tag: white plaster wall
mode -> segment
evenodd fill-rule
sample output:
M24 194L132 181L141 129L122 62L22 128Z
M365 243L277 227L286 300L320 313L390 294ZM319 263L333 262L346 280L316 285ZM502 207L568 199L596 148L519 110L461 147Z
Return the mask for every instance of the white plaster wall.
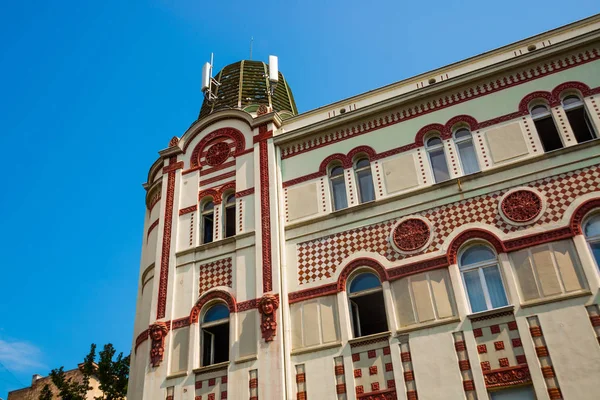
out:
M175 277L173 309L173 318L175 319L184 317L189 315L193 306L193 302L195 295L198 291L198 282L194 278L193 264L185 264L187 265L180 266L176 268Z

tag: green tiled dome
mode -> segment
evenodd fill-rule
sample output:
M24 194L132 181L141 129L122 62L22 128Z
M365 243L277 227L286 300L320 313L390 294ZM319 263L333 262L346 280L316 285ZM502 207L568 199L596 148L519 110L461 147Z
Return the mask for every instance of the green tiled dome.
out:
M275 111L280 112L284 118L292 116L298 113L292 93L282 73L279 71L279 81L271 98L268 89L270 85L268 78L269 66L262 61L244 60L225 66L215 77L216 81L220 83L215 94L217 99L212 102L204 100L199 115L199 119L206 116L215 111L225 109L241 109L252 113L261 105L269 106L270 102Z

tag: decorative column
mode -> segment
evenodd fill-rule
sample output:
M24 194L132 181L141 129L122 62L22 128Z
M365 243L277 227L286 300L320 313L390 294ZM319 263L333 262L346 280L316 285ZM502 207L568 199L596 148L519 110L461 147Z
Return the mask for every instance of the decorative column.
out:
M346 390L345 371L343 357L344 356L334 357L334 368L337 400L347 400Z
M471 367L466 346L463 331L453 333L453 334L458 361L458 365L463 379L463 386L467 400L477 400L477 394L475 389Z
M406 392L406 396L408 400L417 400L418 398L417 390L416 385L415 378L413 370L412 359L409 344L409 335L403 335L399 337L400 345L401 356L402 366L404 374L404 379Z
M545 379L549 396L551 400L561 400L563 399L559 384L554 372L551 359L543 334L538 317L536 316L532 316L527 318L531 334L540 365L542 373Z

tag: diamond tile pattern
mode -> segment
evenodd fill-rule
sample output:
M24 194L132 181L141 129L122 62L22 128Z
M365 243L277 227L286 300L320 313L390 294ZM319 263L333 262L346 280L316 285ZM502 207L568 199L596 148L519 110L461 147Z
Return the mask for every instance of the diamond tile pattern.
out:
M477 222L494 226L506 233L521 231L532 227L560 221L566 209L576 198L584 194L598 190L600 186L600 166L594 166L538 180L519 186L528 186L536 189L545 197L546 209L540 219L531 225L519 226L510 225L503 220L498 211L498 201L508 190L493 192L458 202L429 209L416 214L426 218L433 224L433 241L421 254L438 250L450 233L462 225ZM300 285L331 278L336 271L337 266L354 253L360 251L374 252L382 255L392 262L412 257L418 254L407 255L396 252L389 242L390 231L397 220L393 219L384 222L355 229L298 244L297 248L298 258L298 280Z
M217 286L223 286L232 287L232 257L222 259L209 263L200 265L199 293L201 294L210 289Z

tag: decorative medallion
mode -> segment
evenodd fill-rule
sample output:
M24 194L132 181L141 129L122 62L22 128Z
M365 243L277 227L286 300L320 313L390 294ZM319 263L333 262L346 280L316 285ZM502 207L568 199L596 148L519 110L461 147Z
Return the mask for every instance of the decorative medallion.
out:
M501 205L502 211L507 218L513 222L522 223L531 221L537 217L542 211L542 200L539 195L532 191L526 190L518 190L509 194L502 200Z
M263 338L266 342L273 341L276 334L277 325L276 318L276 311L279 306L279 300L277 296L272 294L266 293L268 294L264 294L259 303L259 311L261 315L261 329Z
M227 160L230 155L231 151L228 143L224 142L220 142L213 145L207 150L206 159L206 163L211 166L217 166L223 164Z
M431 230L425 221L417 218L411 218L403 221L395 227L392 233L392 238L396 247L402 251L411 252L419 249L425 246L431 237Z
M154 367L158 367L162 361L164 356L164 348L165 338L168 331L167 323L163 322L156 322L149 327L149 333L151 340L151 346L150 353L151 365Z
M258 107L257 112L257 114L258 116L266 114L269 112L269 108L264 104L262 104Z
M168 147L173 147L177 145L178 145L180 139L176 136L174 136L170 139Z

